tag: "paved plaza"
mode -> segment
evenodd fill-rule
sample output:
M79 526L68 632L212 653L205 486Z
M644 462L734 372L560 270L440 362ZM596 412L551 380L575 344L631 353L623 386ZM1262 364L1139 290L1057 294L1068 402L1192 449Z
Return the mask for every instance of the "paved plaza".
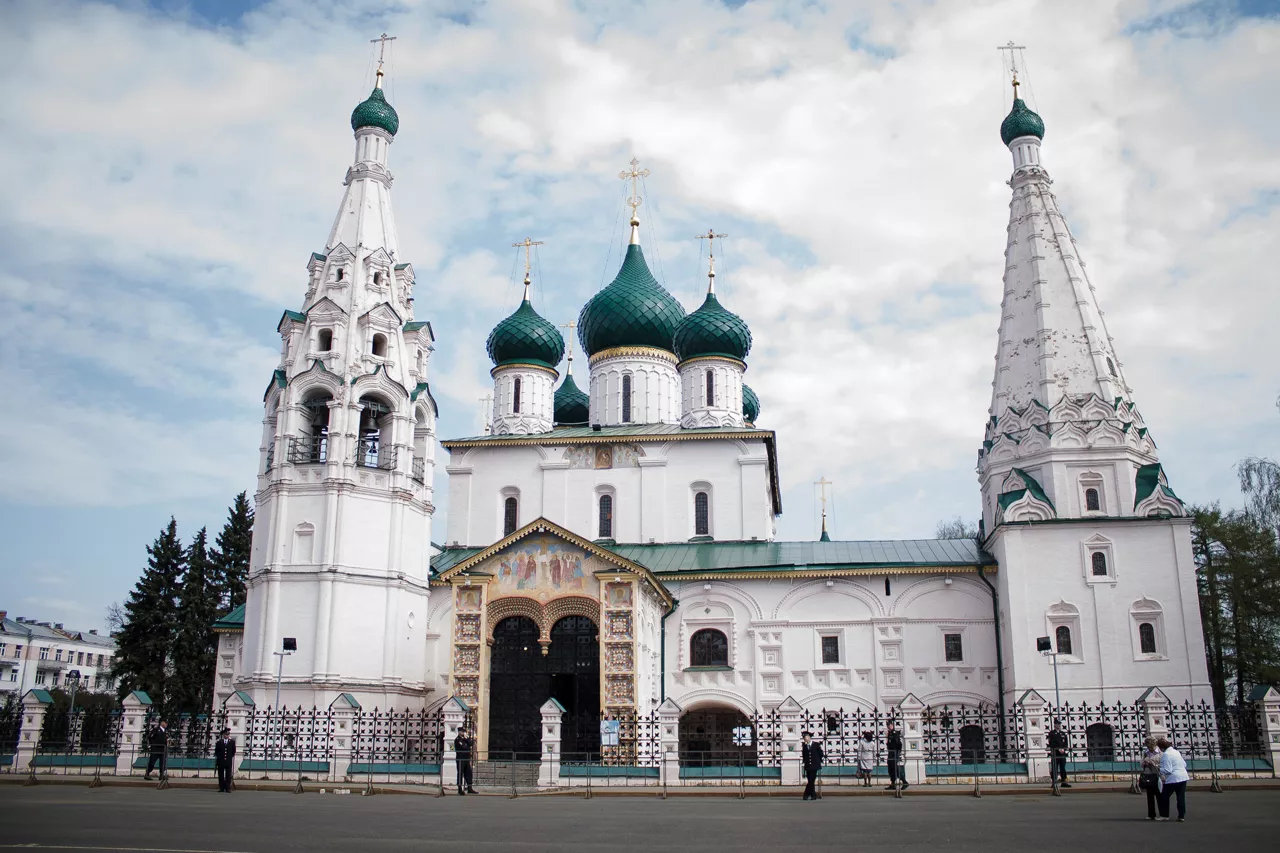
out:
M1056 799L1040 795L969 797L916 795L903 798L830 798L814 803L778 798L683 797L666 800L644 797L457 797L326 795L244 791L228 796L211 791L46 785L32 788L0 786L0 848L120 851L203 851L261 853L280 851L495 851L669 851L848 851L852 849L946 851L1034 850L1091 853L1102 851L1217 849L1229 844L1233 852L1275 850L1280 826L1280 791L1234 791L1219 795L1196 792L1189 800L1189 821L1184 824L1147 822L1143 798L1126 794L1073 794Z

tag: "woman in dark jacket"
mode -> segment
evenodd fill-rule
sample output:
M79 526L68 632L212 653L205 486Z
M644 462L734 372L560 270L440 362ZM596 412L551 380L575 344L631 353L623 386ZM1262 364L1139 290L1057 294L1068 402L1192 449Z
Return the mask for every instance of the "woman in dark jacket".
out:
M1162 754L1157 745L1156 737L1148 737L1145 741L1145 748L1141 759L1139 784L1146 795L1149 820L1155 820L1157 815L1157 801L1159 793L1159 770Z

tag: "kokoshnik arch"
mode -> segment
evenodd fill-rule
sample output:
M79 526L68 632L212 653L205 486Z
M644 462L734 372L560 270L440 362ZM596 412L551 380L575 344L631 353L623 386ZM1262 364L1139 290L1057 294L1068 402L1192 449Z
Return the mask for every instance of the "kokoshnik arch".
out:
M1044 122L1017 96L999 131L1014 160L992 404L977 457L983 531L979 540L834 541L777 542L779 435L757 425L762 404L744 382L753 338L746 322L718 300L713 265L703 303L690 314L653 276L644 258L634 185L629 245L614 280L585 302L575 328L589 365L584 387L577 386L560 329L533 309L527 273L522 301L488 336L495 393L487 433L444 441L451 509L442 547L431 544L436 405L426 378L436 340L410 265L401 254L392 212L388 155L400 125L379 83L350 116L356 147L338 214L323 251L311 255L302 310L283 313L281 362L267 384L248 603L222 620L216 692L223 701L237 690L268 706L276 690L275 652L284 636L299 639L281 682L286 704L324 707L346 693L366 707L435 708L454 695L472 709L482 750L537 748L538 707L553 697L566 708L565 750L588 751L599 744L596 714L652 710L667 699L683 709L709 743L740 714L783 704L849 709L902 703L1003 704L1054 684L1050 663L1036 652L1036 637L1054 638L1064 700L1130 702L1154 686L1176 700L1209 698L1187 513L1171 488L1041 159ZM625 179L644 174L634 160Z

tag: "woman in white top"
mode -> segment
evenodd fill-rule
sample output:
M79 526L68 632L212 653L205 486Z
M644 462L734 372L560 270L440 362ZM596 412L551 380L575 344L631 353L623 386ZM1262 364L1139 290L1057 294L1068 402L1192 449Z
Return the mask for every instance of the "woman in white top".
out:
M859 775L863 780L863 785L867 787L871 786L871 776L877 762L877 746L870 731L864 731L862 737L857 746L857 758Z
M1159 769L1161 784L1161 793L1159 802L1160 820L1169 821L1169 800L1176 795L1178 810L1178 822L1184 822L1186 811L1185 799L1187 783L1189 779L1186 763L1180 754L1166 738L1160 738L1156 744L1162 751Z

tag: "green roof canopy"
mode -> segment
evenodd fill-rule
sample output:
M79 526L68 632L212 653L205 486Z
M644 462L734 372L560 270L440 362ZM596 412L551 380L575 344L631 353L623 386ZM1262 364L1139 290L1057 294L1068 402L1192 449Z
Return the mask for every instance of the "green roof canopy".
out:
M749 386L744 383L742 387L743 397L743 413L745 420L749 423L754 423L759 414L760 408L760 403L757 395Z
M639 245L630 244L622 265L615 279L591 299L583 308L578 319L579 338L588 356L618 346L649 346L672 352L675 329L685 315L683 307L651 274Z
M564 353L565 343L562 335L555 325L538 314L526 296L516 311L498 323L489 335L487 342L487 351L495 365L514 363L532 363L554 368L560 361Z
M677 327L673 339L676 354L682 360L705 355L727 356L742 361L750 351L752 340L751 333L746 323L737 315L721 306L714 292L708 292L704 303L695 311L684 318Z
M376 127L384 130L394 137L398 130L399 123L397 111L386 101L384 93L380 87L375 87L367 99L356 106L351 116L351 126L354 132L363 127Z
M1025 102L1020 98L1015 98L1010 113L1001 124L1001 139L1007 146L1013 139L1029 135L1042 139L1045 131L1044 124L1040 116L1026 106Z
M554 423L558 425L580 425L587 424L589 420L589 396L577 386L572 374L568 373L562 383L556 390L554 396Z

